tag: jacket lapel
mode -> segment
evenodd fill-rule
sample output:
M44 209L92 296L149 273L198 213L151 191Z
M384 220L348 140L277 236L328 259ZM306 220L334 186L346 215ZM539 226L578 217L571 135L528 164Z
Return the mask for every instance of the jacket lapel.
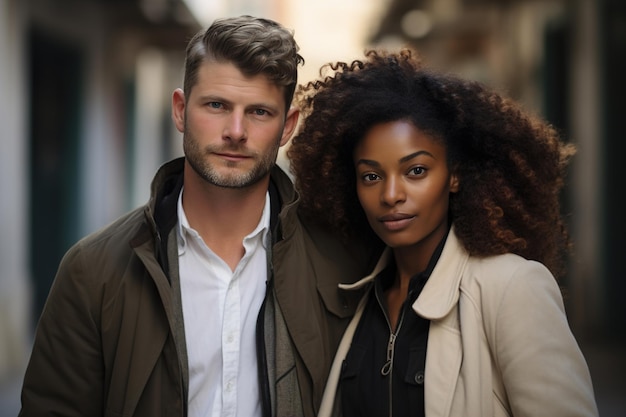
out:
M152 242L149 240L140 246L135 248L135 252L142 262L147 270L147 274L154 279L142 279L137 283L140 287L137 299L127 300L128 308L135 310L133 315L136 320L132 334L127 335L126 348L131 350L124 354L129 356L128 367L126 371L127 387L125 399L124 410L131 414L136 407L149 378L157 363L162 353L167 339L170 334L171 319L170 315L171 293L167 279L153 254Z

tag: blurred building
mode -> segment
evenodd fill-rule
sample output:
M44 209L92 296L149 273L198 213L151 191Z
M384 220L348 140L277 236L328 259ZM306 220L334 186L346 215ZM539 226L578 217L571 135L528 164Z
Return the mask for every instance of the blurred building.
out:
M0 237L0 384L8 376L21 371L24 358L28 356L31 334L61 257L70 245L83 235L105 224L137 203L144 196L146 179L163 160L172 155L169 103L171 91L180 84L185 44L200 26L183 0L0 0L0 113L2 144L0 155L0 189L2 212Z

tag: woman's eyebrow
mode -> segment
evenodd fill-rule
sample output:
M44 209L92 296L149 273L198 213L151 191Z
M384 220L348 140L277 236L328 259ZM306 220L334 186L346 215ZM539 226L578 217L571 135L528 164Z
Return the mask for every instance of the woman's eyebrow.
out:
M423 150L421 150L400 158L399 162L403 163L404 162L408 161L420 155L427 155L434 159L434 154L433 156L430 152Z

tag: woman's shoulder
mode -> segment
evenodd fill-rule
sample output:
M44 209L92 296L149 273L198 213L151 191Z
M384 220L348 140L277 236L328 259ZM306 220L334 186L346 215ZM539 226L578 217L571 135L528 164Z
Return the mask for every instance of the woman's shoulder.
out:
M511 278L517 276L529 274L544 273L551 275L547 268L538 261L530 260L516 254L509 253L482 257L474 256L470 256L468 262L468 269L475 275L475 279L503 279L503 277Z
M557 289L558 285L553 275L542 263L524 258L512 253L484 257L469 256L468 264L460 285L471 292L480 291L482 295L490 294L497 297L501 296L506 292L531 292L539 287Z
M527 259L519 255L510 252L496 255L482 256L473 255L468 252L457 237L453 228L447 242L440 260L457 265L455 270L460 271L460 285L466 285L469 283L486 284L488 283L506 285L510 280L521 279L527 276L548 276L554 281L553 276L543 264L537 261Z

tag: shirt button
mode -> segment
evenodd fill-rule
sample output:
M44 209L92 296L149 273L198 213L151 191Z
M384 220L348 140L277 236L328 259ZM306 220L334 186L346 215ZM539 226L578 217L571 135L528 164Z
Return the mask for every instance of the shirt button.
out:
M421 371L417 373L416 372L415 379L414 377L416 383L420 385L422 385L424 382L424 373L425 372Z

